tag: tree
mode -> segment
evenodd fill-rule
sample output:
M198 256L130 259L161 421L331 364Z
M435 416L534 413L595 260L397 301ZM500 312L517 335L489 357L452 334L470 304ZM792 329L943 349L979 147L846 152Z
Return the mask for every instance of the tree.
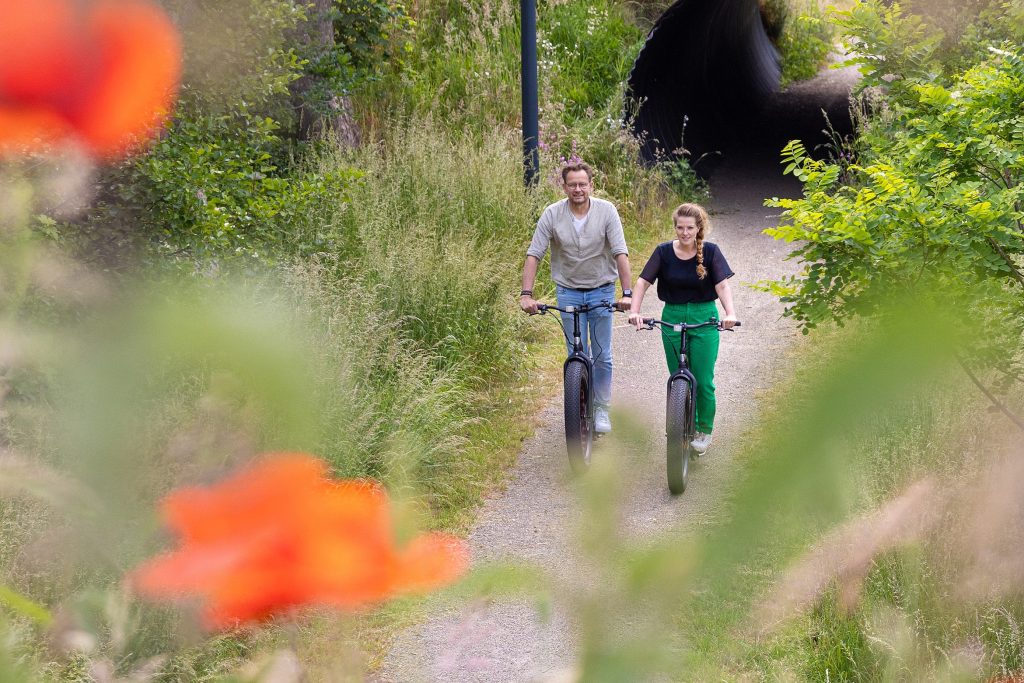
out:
M359 129L353 118L350 97L346 92L329 93L331 83L323 83L327 75L321 66L329 60L338 57L338 48L335 38L334 18L336 13L334 0L314 0L307 8L307 19L297 28L296 35L301 51L313 68L306 68L302 76L291 84L291 92L293 105L296 111L296 128L299 139L309 140L329 130L334 131L340 144L350 147L356 146L359 141Z

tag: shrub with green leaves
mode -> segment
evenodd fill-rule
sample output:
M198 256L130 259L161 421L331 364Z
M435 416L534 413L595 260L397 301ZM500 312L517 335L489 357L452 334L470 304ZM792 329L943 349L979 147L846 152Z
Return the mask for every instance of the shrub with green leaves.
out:
M790 142L783 153L787 171L804 182L803 199L773 199L767 204L785 209L781 225L766 232L779 239L800 243L794 255L806 266L802 273L771 286L787 304L787 312L808 329L828 320L843 320L854 315L871 313L883 298L911 291L945 305L1003 321L990 332L1014 343L1007 351L1019 350L1024 317L1024 263L1024 117L1018 104L1024 100L1024 60L1019 50L993 49L989 60L959 76L947 87L927 82L907 83L907 91L915 97L914 107L893 110L891 123L881 122L865 136L861 160L847 166L811 159L799 142ZM844 174L850 184L838 184Z
M291 40L294 30L305 18L304 4L288 0L161 0L179 27L185 43L185 57L182 100L205 113L222 114L233 111L241 103L256 110L276 104L274 100L288 95L288 84L298 77L301 67L296 47ZM277 106L273 114L278 117L287 113L284 107Z
M312 78L312 89L305 95L314 109L326 114L334 111L336 97L348 94L366 82L377 78L379 64L400 60L407 45L399 39L413 24L403 3L390 0L334 0L330 20L334 36L333 44L310 43L301 47L299 51L304 61L302 72Z
M784 86L795 81L804 80L814 77L825 62L833 46L834 29L825 12L821 10L817 0L809 0L805 2L794 2L794 7L790 9L780 35L777 40L777 46L781 55L782 67L781 85Z
M863 77L858 88L881 87L890 102L912 106L916 99L912 91L913 84L928 81L945 82L958 72L966 70L989 57L988 48L1006 41L1019 45L1024 39L1024 3L1018 0L1004 2L941 0L934 2L883 3L878 0L861 0L846 10L833 12L832 17L837 27L846 35L851 57L846 63L857 65Z
M847 36L853 55L845 64L857 64L862 76L859 88L876 87L884 88L890 100L898 102L907 84L930 79L941 70L939 49L943 36L927 26L920 15L904 13L898 3L886 5L876 0L855 3L849 10L834 12L833 17L836 24Z

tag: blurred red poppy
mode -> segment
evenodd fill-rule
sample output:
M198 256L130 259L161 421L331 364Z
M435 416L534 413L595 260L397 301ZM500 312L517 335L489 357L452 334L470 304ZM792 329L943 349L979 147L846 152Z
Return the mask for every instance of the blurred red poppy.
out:
M469 565L465 543L451 535L436 533L421 535L404 548L396 547L387 495L377 483L363 480L334 481L328 478L326 464L310 455L277 454L217 485L206 488L185 488L172 493L163 503L164 520L180 536L180 549L149 561L134 572L130 583L147 597L162 599L198 595L205 603L204 619L210 628L225 628L263 619L302 605L322 605L353 610L404 592L426 591L454 581Z
M171 111L181 73L181 47L179 34L163 10L144 0L0 0L0 154L24 153L75 140L94 156L107 159L118 157L151 136Z

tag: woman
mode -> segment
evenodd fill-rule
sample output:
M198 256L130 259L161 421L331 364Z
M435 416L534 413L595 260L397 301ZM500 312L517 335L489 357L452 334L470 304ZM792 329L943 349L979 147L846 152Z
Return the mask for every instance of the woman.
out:
M647 289L658 281L658 297L666 303L660 318L667 322L697 324L719 317L715 300L720 299L723 307L722 328L731 329L736 321L728 279L734 274L718 246L704 240L711 229L707 211L696 203L683 203L673 213L676 239L659 245L648 260L633 289L629 320L638 330L642 327L641 306ZM695 437L691 445L702 455L710 445L716 406L713 380L719 345L719 332L714 326L688 331L688 353L689 367L697 382ZM670 375L678 370L678 338L662 328L662 340Z

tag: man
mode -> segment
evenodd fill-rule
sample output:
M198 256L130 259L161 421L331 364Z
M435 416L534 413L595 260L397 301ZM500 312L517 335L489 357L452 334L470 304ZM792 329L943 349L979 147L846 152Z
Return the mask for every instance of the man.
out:
M556 286L558 306L563 307L614 301L616 275L621 283L623 295L617 307L627 311L631 302L631 274L627 248L619 215L611 202L591 196L592 169L587 163L579 162L562 168L563 188L567 198L549 205L538 221L524 265L520 306L526 313L535 314L539 303L533 298L533 288L539 264L550 246L551 253L551 274ZM581 316L581 326L585 353L593 345L594 377L595 431L604 434L611 430L608 408L611 396L612 362L612 310L599 309ZM562 318L570 340L572 335L572 317L563 313ZM572 351L571 342L567 342L568 352Z

